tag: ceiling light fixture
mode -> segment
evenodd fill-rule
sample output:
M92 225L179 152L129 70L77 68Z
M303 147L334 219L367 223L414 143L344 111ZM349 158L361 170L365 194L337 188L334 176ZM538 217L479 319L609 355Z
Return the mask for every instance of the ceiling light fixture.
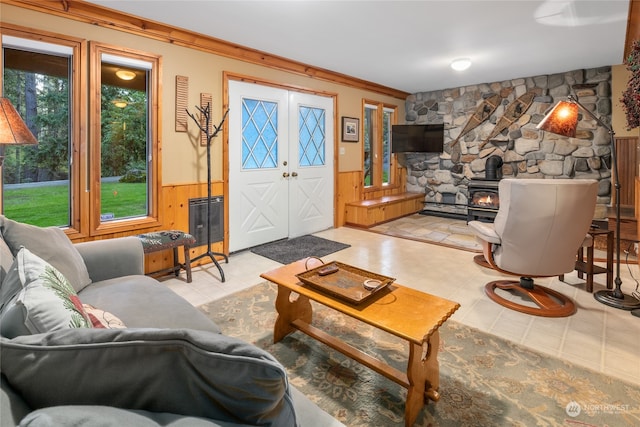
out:
M128 104L127 100L117 99L112 101L111 102L118 108L125 108Z
M132 71L126 70L117 70L115 73L117 77L123 80L128 80L126 81L132 80L136 77L136 73Z
M450 64L451 68L457 71L463 71L467 69L471 66L471 60L468 58L460 58L455 60Z

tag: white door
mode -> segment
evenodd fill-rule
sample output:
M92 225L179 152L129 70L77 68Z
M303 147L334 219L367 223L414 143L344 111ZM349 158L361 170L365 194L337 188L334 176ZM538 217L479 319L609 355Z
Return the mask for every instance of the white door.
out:
M229 85L229 229L229 248L231 252L289 237L295 237L329 228L333 223L333 165L334 135L333 99L247 83L231 81Z
M289 159L290 172L289 185L289 237L295 237L330 228L333 223L333 205L334 193L333 170L334 125L333 114L333 99L295 92L290 92L289 103L290 108L289 123L290 130Z

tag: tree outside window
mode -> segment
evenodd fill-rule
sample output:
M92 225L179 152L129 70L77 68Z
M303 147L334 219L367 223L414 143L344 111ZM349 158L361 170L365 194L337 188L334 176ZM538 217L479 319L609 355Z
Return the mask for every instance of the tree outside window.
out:
M32 42L14 37L3 43L3 95L10 99L38 141L38 145L22 146L7 146L2 170L3 200L3 214L15 220L35 225L68 227L72 224L71 195L71 163L71 73L72 49L45 43L37 43L34 50Z

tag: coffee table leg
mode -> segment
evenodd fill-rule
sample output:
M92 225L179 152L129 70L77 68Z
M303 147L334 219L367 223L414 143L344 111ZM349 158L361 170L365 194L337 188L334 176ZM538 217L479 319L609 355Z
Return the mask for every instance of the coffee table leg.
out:
M437 355L439 346L439 334L436 330L426 343L427 347L427 352L423 359L423 346L414 343L410 343L408 367L407 368L407 375L409 383L407 398L405 406L405 426L409 427L413 425L421 409L428 400L438 401L440 397L438 392L439 384L439 364L437 359Z
M312 307L308 298L298 294L292 300L292 291L283 286L278 286L278 291L275 306L277 313L278 313L274 327L274 343L277 343L289 334L295 331L295 327L291 324L296 320L300 320L306 323L310 323L312 319Z

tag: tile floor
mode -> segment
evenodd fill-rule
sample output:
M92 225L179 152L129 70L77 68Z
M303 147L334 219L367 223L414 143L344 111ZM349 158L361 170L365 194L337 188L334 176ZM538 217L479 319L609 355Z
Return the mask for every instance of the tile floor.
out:
M484 294L483 287L487 282L503 276L495 271L477 266L472 259L475 253L344 227L314 233L318 236L350 244L351 247L327 256L326 260L336 260L396 278L398 283L458 302L462 305L452 318L462 323L536 349L540 351L607 374L640 385L640 318L632 316L629 312L609 307L598 302L584 290L584 281L577 278L575 272L566 275L565 280L571 284L561 282L556 278L536 279L537 283L553 288L573 298L578 307L577 313L567 318L545 318L523 314L502 307L488 299ZM211 264L193 269L193 283L187 284L184 277L167 279L162 282L197 306L262 282L260 273L282 265L247 251L231 254L228 264L221 263L227 281L220 283L218 270ZM622 290L629 295L637 286L635 278L640 276L637 264L621 264ZM594 290L603 289L605 275L597 275L595 279Z

